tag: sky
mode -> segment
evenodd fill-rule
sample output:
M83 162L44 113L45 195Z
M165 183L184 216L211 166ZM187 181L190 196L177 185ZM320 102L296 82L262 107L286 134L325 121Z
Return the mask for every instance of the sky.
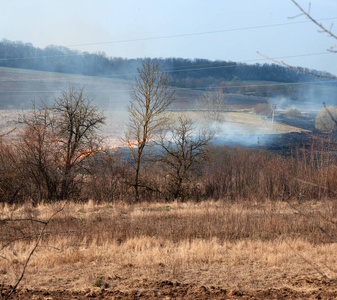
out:
M82 51L95 52L105 52L107 56L128 58L161 57L201 58L250 63L268 63L258 52L272 58L276 58L290 64L337 74L337 54L326 51L337 44L336 40L319 31L317 26L303 16L294 17L300 14L299 9L289 0L145 0L10 0L0 0L1 5L0 20L0 38L27 43L43 48L49 45L64 46ZM337 21L337 0L311 0L311 15L328 28ZM307 10L309 6L309 0L297 0ZM337 33L337 26L332 28L332 32Z

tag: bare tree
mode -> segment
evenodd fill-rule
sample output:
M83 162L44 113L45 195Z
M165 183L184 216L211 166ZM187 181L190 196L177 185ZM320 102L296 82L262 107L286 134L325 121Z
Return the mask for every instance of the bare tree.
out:
M57 198L58 187L58 183L60 179L60 174L59 169L62 164L58 140L55 130L55 119L51 114L50 109L45 106L37 109L33 102L33 110L28 114L22 116L20 122L25 123L25 128L20 134L20 140L15 145L18 156L16 163L19 167L21 173L25 176L31 185L35 187L34 194L31 194L32 198L36 200L49 199Z
M140 176L142 163L148 156L145 151L147 147L153 145L153 141L157 138L159 133L168 124L168 116L164 113L173 100L174 91L168 84L168 77L166 73L161 70L159 65L150 59L147 59L142 61L142 65L138 72L135 84L131 91L131 100L128 107L129 119L128 128L123 141L130 149L134 163L135 176L132 185L135 191L135 201L139 201Z
M66 198L69 194L71 186L74 180L76 168L81 166L81 163L85 157L90 155L96 151L100 141L97 131L101 125L105 124L105 118L102 113L98 112L97 107L93 106L90 100L83 95L84 88L77 90L73 87L69 87L68 89L61 92L61 97L56 99L52 110L56 120L55 125L56 132L60 145L62 156L64 162L62 176L63 176L60 195L62 199Z
M174 197L184 199L187 188L186 186L189 181L189 176L194 169L199 165L208 160L209 157L207 147L215 134L208 132L198 132L193 122L190 118L180 117L176 126L173 126L163 135L158 143L161 147L162 153L158 161L160 161L163 165L168 178L168 187Z
M25 170L38 189L40 195L44 196L42 189L47 189L46 199L65 199L70 195L75 182L75 178L83 165L83 160L96 151L99 140L96 130L104 123L105 117L98 111L96 107L91 105L90 100L84 97L83 89L76 90L72 87L62 91L59 98L54 99L54 105L51 107L44 106L38 109L34 108L31 114L23 116L21 120L26 126L17 147L17 151L20 155L22 169Z
M201 100L201 107L207 120L212 121L221 122L224 120L223 116L223 112L225 111L228 99L228 98L223 91L223 89L217 89L217 91L213 92L207 92L202 95Z

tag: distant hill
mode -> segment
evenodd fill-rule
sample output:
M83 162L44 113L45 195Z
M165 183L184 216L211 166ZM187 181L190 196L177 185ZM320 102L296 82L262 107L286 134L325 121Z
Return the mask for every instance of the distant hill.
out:
M137 73L137 68L141 63L141 59L128 59L112 57L108 57L103 53L88 53L53 45L42 49L35 47L31 44L1 40L0 45L0 108L19 107L25 108L29 106L32 99L48 101L58 94L60 90L70 85L84 86L89 97L94 99L103 107L124 107L129 99L129 89ZM336 101L336 85L319 79L309 74L274 64L258 64L250 65L242 63L223 61L212 61L205 59L195 59L169 58L167 59L154 59L170 74L170 84L177 89L176 95L178 108L191 108L190 104L198 101L202 93L207 90L223 89L229 97L229 102L238 107L245 105L250 106L260 102L264 102L272 98L285 98L294 101L319 102L317 103ZM326 85L333 87L327 90Z
M110 75L114 74L120 77L129 79L134 77L134 73L140 64L141 59L126 59L118 57L107 57L104 52L94 53L82 52L64 47L51 45L43 49L35 47L31 43L14 42L7 40L0 41L0 66L4 67L17 68L64 73L95 76ZM274 64L258 64L250 65L241 63L226 61L213 61L205 59L195 59L170 58L166 59L156 59L169 73L172 78L172 84L181 87L200 87L211 84L212 80L230 81L234 80L249 81L297 82L312 80L313 76L299 71ZM202 85L200 85L200 79L202 79Z

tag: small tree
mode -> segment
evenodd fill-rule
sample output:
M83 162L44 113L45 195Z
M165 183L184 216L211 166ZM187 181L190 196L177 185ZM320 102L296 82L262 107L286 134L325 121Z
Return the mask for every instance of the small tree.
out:
M207 147L215 134L211 133L201 132L198 133L192 120L185 117L179 117L177 126L172 126L165 135L162 136L158 144L161 146L162 154L158 160L162 163L165 171L168 177L168 187L174 197L184 199L187 189L186 185L193 170L195 171L197 166L207 161L209 157Z
M132 185L135 191L135 201L139 201L140 174L142 164L148 156L145 151L147 147L153 145L153 141L157 138L159 134L168 123L168 116L164 113L173 100L174 90L168 86L168 75L161 70L159 65L148 58L147 60L142 61L142 66L138 71L135 84L131 91L131 100L128 107L129 117L129 121L128 128L123 141L130 149L134 163L135 176Z
M228 98L225 94L222 89L219 89L215 92L207 92L202 95L201 100L201 107L207 120L211 121L222 122L224 118L223 117L223 112L225 111L227 103Z

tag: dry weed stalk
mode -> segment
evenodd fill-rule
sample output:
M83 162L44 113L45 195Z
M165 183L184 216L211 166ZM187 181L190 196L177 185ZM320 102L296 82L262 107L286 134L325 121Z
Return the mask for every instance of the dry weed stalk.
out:
M26 272L27 267L34 253L39 245L47 227L53 218L58 214L64 209L65 205L55 212L45 221L37 219L32 218L18 219L2 219L1 221L2 223L15 222L19 222L26 221L39 223L43 225L41 230L36 234L36 240L33 246L24 262L21 273L19 277L14 284L14 285L7 293L3 293L4 282L1 283L0 292L0 297L5 300L10 298L15 291L22 280ZM34 236L30 236L28 237L24 236L19 238L14 237L12 240L8 241L1 247L0 251L19 240L30 239Z

